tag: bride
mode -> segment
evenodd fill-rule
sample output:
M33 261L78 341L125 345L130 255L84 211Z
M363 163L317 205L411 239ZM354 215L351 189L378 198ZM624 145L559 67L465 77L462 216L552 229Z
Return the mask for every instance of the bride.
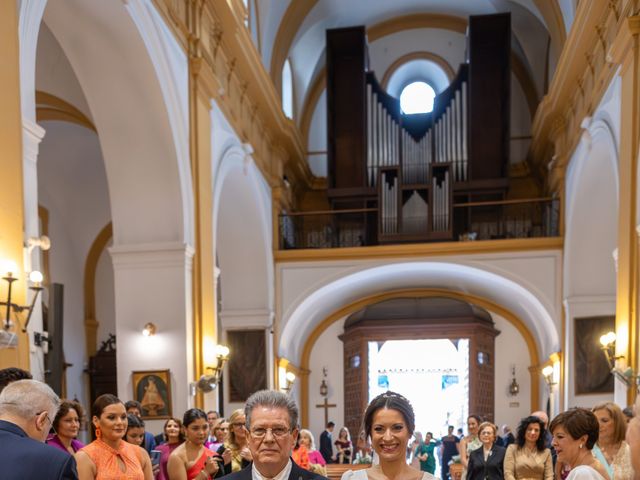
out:
M406 455L407 447L415 428L415 418L413 410L408 400L401 395L389 391L373 399L365 411L364 422L364 433L371 438L372 445L379 459L379 464L368 469L355 471L349 470L343 474L342 480L431 480L437 478L430 474L415 469L406 464Z

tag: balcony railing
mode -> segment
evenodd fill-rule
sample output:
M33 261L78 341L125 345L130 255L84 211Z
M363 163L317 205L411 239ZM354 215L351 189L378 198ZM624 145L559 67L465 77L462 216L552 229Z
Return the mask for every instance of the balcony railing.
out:
M385 244L432 241L476 241L502 239L554 237L559 235L559 200L550 198L480 202L453 203L453 236L449 238L429 238L429 230L425 231L421 240L415 235L408 237L401 235L394 238L384 234L384 242L379 241L379 212L377 208L286 213L279 215L280 250L357 247Z

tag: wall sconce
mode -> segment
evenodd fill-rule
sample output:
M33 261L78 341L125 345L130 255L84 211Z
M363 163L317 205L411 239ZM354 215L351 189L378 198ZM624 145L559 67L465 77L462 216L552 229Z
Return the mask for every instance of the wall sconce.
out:
M282 390L288 393L290 392L296 379L296 375L292 372L288 370L285 376L285 386L282 387Z
M515 366L516 365L512 366L512 378L511 382L509 386L509 394L512 396L516 396L519 394L520 388L515 376Z
M629 365L626 369L624 369L618 366L618 361L625 358L623 355L615 356L616 334L612 331L610 331L600 337L601 350L603 351L611 370L611 374L616 378L623 382L628 388L635 384L636 385L640 385L640 375L639 377Z
M210 392L216 388L221 379L221 377L225 363L228 361L230 352L229 348L223 345L216 345L215 350L215 357L217 362L215 367L207 366L204 368L212 373L202 375L196 384L196 387L201 391L205 393Z
M154 336L157 332L157 328L155 324L151 322L149 322L144 325L142 332L142 335L146 337Z
M542 375L543 375L549 389L551 390L553 386L557 384L557 382L555 382L553 377L554 373L554 369L552 365L548 365L542 369Z
M18 269L16 263L11 261L4 261L0 271L3 275L2 278L8 284L6 301L1 301L0 305L7 307L3 327L4 331L9 331L12 325L11 316L12 311L17 314L27 310L27 314L22 327L22 332L26 332L38 295L43 289L42 285L43 277L42 273L38 271L34 271L30 272L29 277L30 282L29 289L34 292L30 305L23 306L12 303L12 294L13 282L20 280L16 275Z
M328 396L328 386L326 382L326 379L328 375L328 371L327 367L323 367L322 371L323 373L323 378L320 387L320 395L324 397Z

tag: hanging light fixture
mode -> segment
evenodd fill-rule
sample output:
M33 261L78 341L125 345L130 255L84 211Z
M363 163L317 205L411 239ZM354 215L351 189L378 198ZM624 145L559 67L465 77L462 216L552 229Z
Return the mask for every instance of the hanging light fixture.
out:
M515 365L513 365L512 368L512 378L511 382L509 386L509 392L511 396L515 396L519 394L520 390L520 387L516 379L515 374Z

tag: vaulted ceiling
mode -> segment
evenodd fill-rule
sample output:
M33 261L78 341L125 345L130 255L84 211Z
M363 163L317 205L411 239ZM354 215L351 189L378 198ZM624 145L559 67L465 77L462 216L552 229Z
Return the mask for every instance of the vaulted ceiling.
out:
M451 55L452 46L464 45L464 36L469 16L510 11L512 20L512 46L515 58L534 84L538 99L542 96L551 76L574 16L575 0L303 0L248 0L254 38L261 53L265 67L270 73L279 92L282 84L282 67L288 58L293 68L294 101L298 117L313 86L324 73L325 29L359 25L366 25L372 56L372 66L387 67L403 55L418 51L425 52L453 61L463 58L464 51ZM378 78L382 78L384 71L376 71ZM423 38L416 46L415 38Z

